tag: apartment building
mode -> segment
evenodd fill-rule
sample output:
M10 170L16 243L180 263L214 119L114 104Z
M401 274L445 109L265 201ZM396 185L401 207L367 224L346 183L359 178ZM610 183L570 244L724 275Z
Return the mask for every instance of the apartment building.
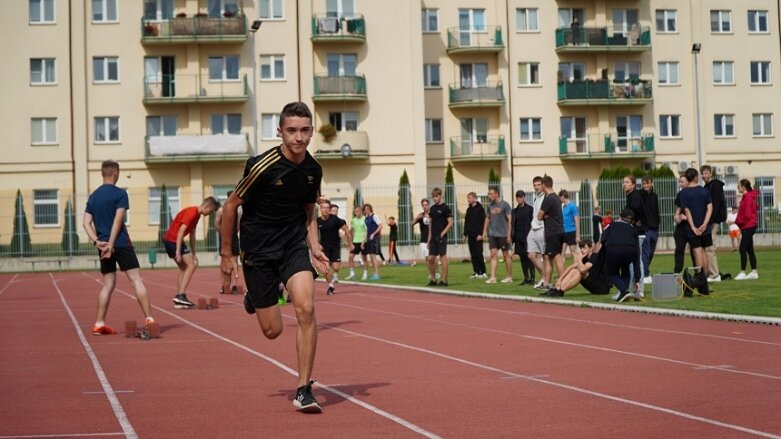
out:
M0 50L9 67L2 71L0 192L8 197L21 188L31 211L36 203L56 203L52 217L33 220L33 227L61 227L62 202L71 197L80 213L87 194L101 183L99 164L108 157L122 162L122 187L145 196L146 206L131 213L133 224L156 226L162 185L175 207L196 203L207 194L223 197L239 178L247 157L277 145L278 110L287 102L301 99L313 108L316 131L310 150L325 168L324 186L340 201L349 204L354 187L395 186L405 170L414 186L443 184L446 166L452 163L456 185L483 185L493 168L505 185L524 183L545 172L561 182L596 178L604 167L668 165L675 171L703 162L716 165L719 175L773 175L781 162L777 115L781 114L778 74L781 68L778 0L556 0L413 0L393 1L343 0L160 0L67 2L62 0L15 0L25 7L5 8L0 20L5 43ZM9 236L12 225L3 222L0 235Z

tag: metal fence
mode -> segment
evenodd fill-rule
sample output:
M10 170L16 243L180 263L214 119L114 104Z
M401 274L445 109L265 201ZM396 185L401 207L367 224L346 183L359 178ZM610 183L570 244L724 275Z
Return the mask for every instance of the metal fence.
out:
M90 246L81 226L87 194L75 195L52 189L0 193L0 257L11 258L39 256L54 257L94 254L94 248ZM468 193L475 192L483 205L487 205L487 185L438 185L418 186L378 185L354 187L346 184L327 184L322 187L322 194L340 207L340 216L349 222L354 206L369 202L385 224L391 215L399 225L399 245L411 245L419 242L419 228L411 225L414 218L421 211L420 202L423 197L429 199L433 187L441 187L445 201L453 211L454 227L449 239L452 244L461 240ZM141 253L161 251L160 236L167 228L168 221L183 207L200 204L203 197L213 195L224 201L228 187L211 187L202 192L190 193L174 188L135 188L128 189L130 208L126 220L126 225L136 250ZM566 189L570 194L570 199L579 207L581 236L589 239L592 235L591 217L595 205L599 205L604 216L610 210L615 218L626 204L620 180L580 181L554 182L554 190ZM756 177L753 182L760 191L758 233L781 233L781 217L775 195L775 177ZM678 190L677 178L656 178L655 189L659 197L661 219L660 236L671 236L673 231L674 198ZM216 251L217 241L213 217L202 219L196 232L199 250ZM533 192L533 184L529 181L513 185L500 185L502 198L515 206L515 190L522 189L530 196ZM737 203L736 178L727 177L725 189L728 206ZM387 227L382 240L387 243Z

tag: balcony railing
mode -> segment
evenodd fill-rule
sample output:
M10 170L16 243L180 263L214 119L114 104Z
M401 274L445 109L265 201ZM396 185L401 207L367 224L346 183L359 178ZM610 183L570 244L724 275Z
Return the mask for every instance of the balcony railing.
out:
M612 82L605 80L594 81L589 79L584 81L558 82L558 105L634 105L651 103L653 98L652 91L652 85L650 81Z
M352 14L348 16L337 17L326 14L314 14L312 18L312 36L311 38L313 42L323 41L332 42L365 42L366 34L365 18L360 14Z
M367 99L366 90L366 80L363 75L353 76L331 76L319 75L314 77L314 92L313 101L317 102L332 101L364 101Z
M145 140L145 163L152 163L192 162L209 161L245 161L252 153L248 134L218 134L214 135L188 134L181 134L174 136L147 136Z
M243 42L248 39L246 16L240 15L233 17L216 18L210 17L178 17L157 21L149 21L141 18L141 26L142 44L149 44L192 43L190 42L208 43Z
M600 159L613 158L617 159L632 158L649 158L655 155L654 135L645 133L632 136L595 133L597 134L588 134L581 138L572 138L565 136L559 137L559 154L562 159Z
M317 139L313 142L316 144L315 151L315 157L318 159L367 159L369 156L369 137L367 132L363 131L338 131L336 135L326 140L318 134Z
M448 43L447 54L461 53L484 52L500 52L504 47L502 31L500 26L483 26L481 27L454 27L448 29Z
M246 102L249 98L249 87L246 74L241 79L231 80L210 80L208 75L178 74L165 75L160 78L151 76L144 79L144 96L143 103L149 104L213 103Z
M452 137L450 140L450 158L452 162L491 161L501 161L506 157L505 138L501 136L477 136L477 140L471 137Z
M578 52L631 51L645 51L651 49L651 32L649 27L642 27L632 28L628 33L610 33L608 27L598 28L585 27L580 29L560 28L555 31L556 45L557 52Z
M449 108L455 108L478 107L494 107L504 105L505 101L503 93L503 85L501 81L492 83L487 82L483 85L471 87L467 87L457 84L451 84L449 87Z

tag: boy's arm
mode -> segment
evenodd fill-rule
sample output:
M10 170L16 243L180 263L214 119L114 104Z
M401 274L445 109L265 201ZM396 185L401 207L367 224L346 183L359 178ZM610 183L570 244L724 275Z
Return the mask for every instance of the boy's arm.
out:
M321 273L327 273L329 270L329 261L321 249L318 238L318 230L315 211L315 203L307 204L304 207L307 217L307 241L311 254L312 264L317 271Z
M344 232L345 237L344 238L345 246L349 249L353 247L351 245L352 241L352 234L351 232L345 223L341 228Z
M106 244L102 243L99 243L99 239L93 222L93 218L91 214L85 211L83 218L83 227L90 241L96 243L93 245L98 246L99 244L102 246ZM102 251L103 247L100 247Z
M181 253L182 249L184 243L183 242L187 227L186 225L182 224L179 229L177 233L176 250L176 257L179 258L181 257Z
M447 224L442 233L442 237L444 240L444 238L453 226L453 218L452 216L447 218Z
M105 248L100 250L108 255L113 252L114 246L124 222L124 220L126 209L124 208L117 208L115 214L111 229L109 240Z
M245 202L233 191L222 208L221 223L219 228L220 232L220 249L219 253L221 257L220 267L223 274L230 275L233 271L233 265L231 261L232 251L232 237L236 231L237 221L237 208Z

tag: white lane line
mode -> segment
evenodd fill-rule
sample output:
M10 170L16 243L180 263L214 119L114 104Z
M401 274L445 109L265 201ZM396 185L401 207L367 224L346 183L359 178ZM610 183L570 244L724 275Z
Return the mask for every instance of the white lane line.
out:
M137 439L137 435L111 385L106 376L98 359L90 345L86 340L85 336L79 325L77 320L52 274L48 273L52 282L83 346L91 362L97 376L109 402L126 438L131 439Z
M323 323L319 324L332 330L350 334L371 340L449 360L465 365L497 373L508 377L512 377L573 391L579 393L625 404L655 411L690 420L739 431L757 436L777 439L781 439L781 435L775 434L699 416L651 404L619 397L607 394L530 375L523 375L484 364L460 358L446 354L374 336L359 333Z
M25 439L48 438L70 438L93 437L120 436L125 434L121 432L115 432L113 433L82 433L60 434L52 434L30 435L2 436L0 436L0 439Z
M438 435L402 418L352 396L337 389L330 385L323 384L318 382L315 386L323 389L365 409L375 414L385 418L421 435L428 438L435 439L442 439ZM235 347L262 359L290 374L297 377L298 375L297 371L275 359L265 355L249 347L227 338L165 309L155 305L153 306L156 310L172 317L192 327ZM134 296L121 289L117 288L115 290L132 299L135 300ZM283 314L283 317L294 319L294 318ZM99 283L99 279L90 278Z
M420 320L468 329L472 330L476 330L546 342L587 349L595 350L676 364L703 370L714 370L776 380L781 380L781 376L772 375L763 373L739 370L733 366L727 365L708 365L647 354L616 349L543 337L535 336L465 324L396 312L381 310L359 306L335 302L323 302L329 305L385 314L406 318Z
M5 286L1 289L0 290L0 295L3 294L10 285L14 283L19 274L17 273L16 275L15 273Z
M520 311L501 310L501 309L445 303L426 300L412 299L374 295L363 293L350 293L351 296L359 296L378 299L385 301L397 302L401 301L427 304L465 309L472 311L476 310L494 312L504 314L525 316L537 318L548 319L561 320L619 328L625 329L640 330L686 336L693 336L742 342L776 346L781 346L780 342L772 342L734 337L723 336L704 333L671 330L630 325L567 317ZM406 290L409 292L421 293L414 290ZM488 297L488 299L493 299L493 297Z
M83 394L105 394L105 392L103 391L84 391ZM133 390L117 390L113 393L119 394L120 393L135 393L135 391Z

